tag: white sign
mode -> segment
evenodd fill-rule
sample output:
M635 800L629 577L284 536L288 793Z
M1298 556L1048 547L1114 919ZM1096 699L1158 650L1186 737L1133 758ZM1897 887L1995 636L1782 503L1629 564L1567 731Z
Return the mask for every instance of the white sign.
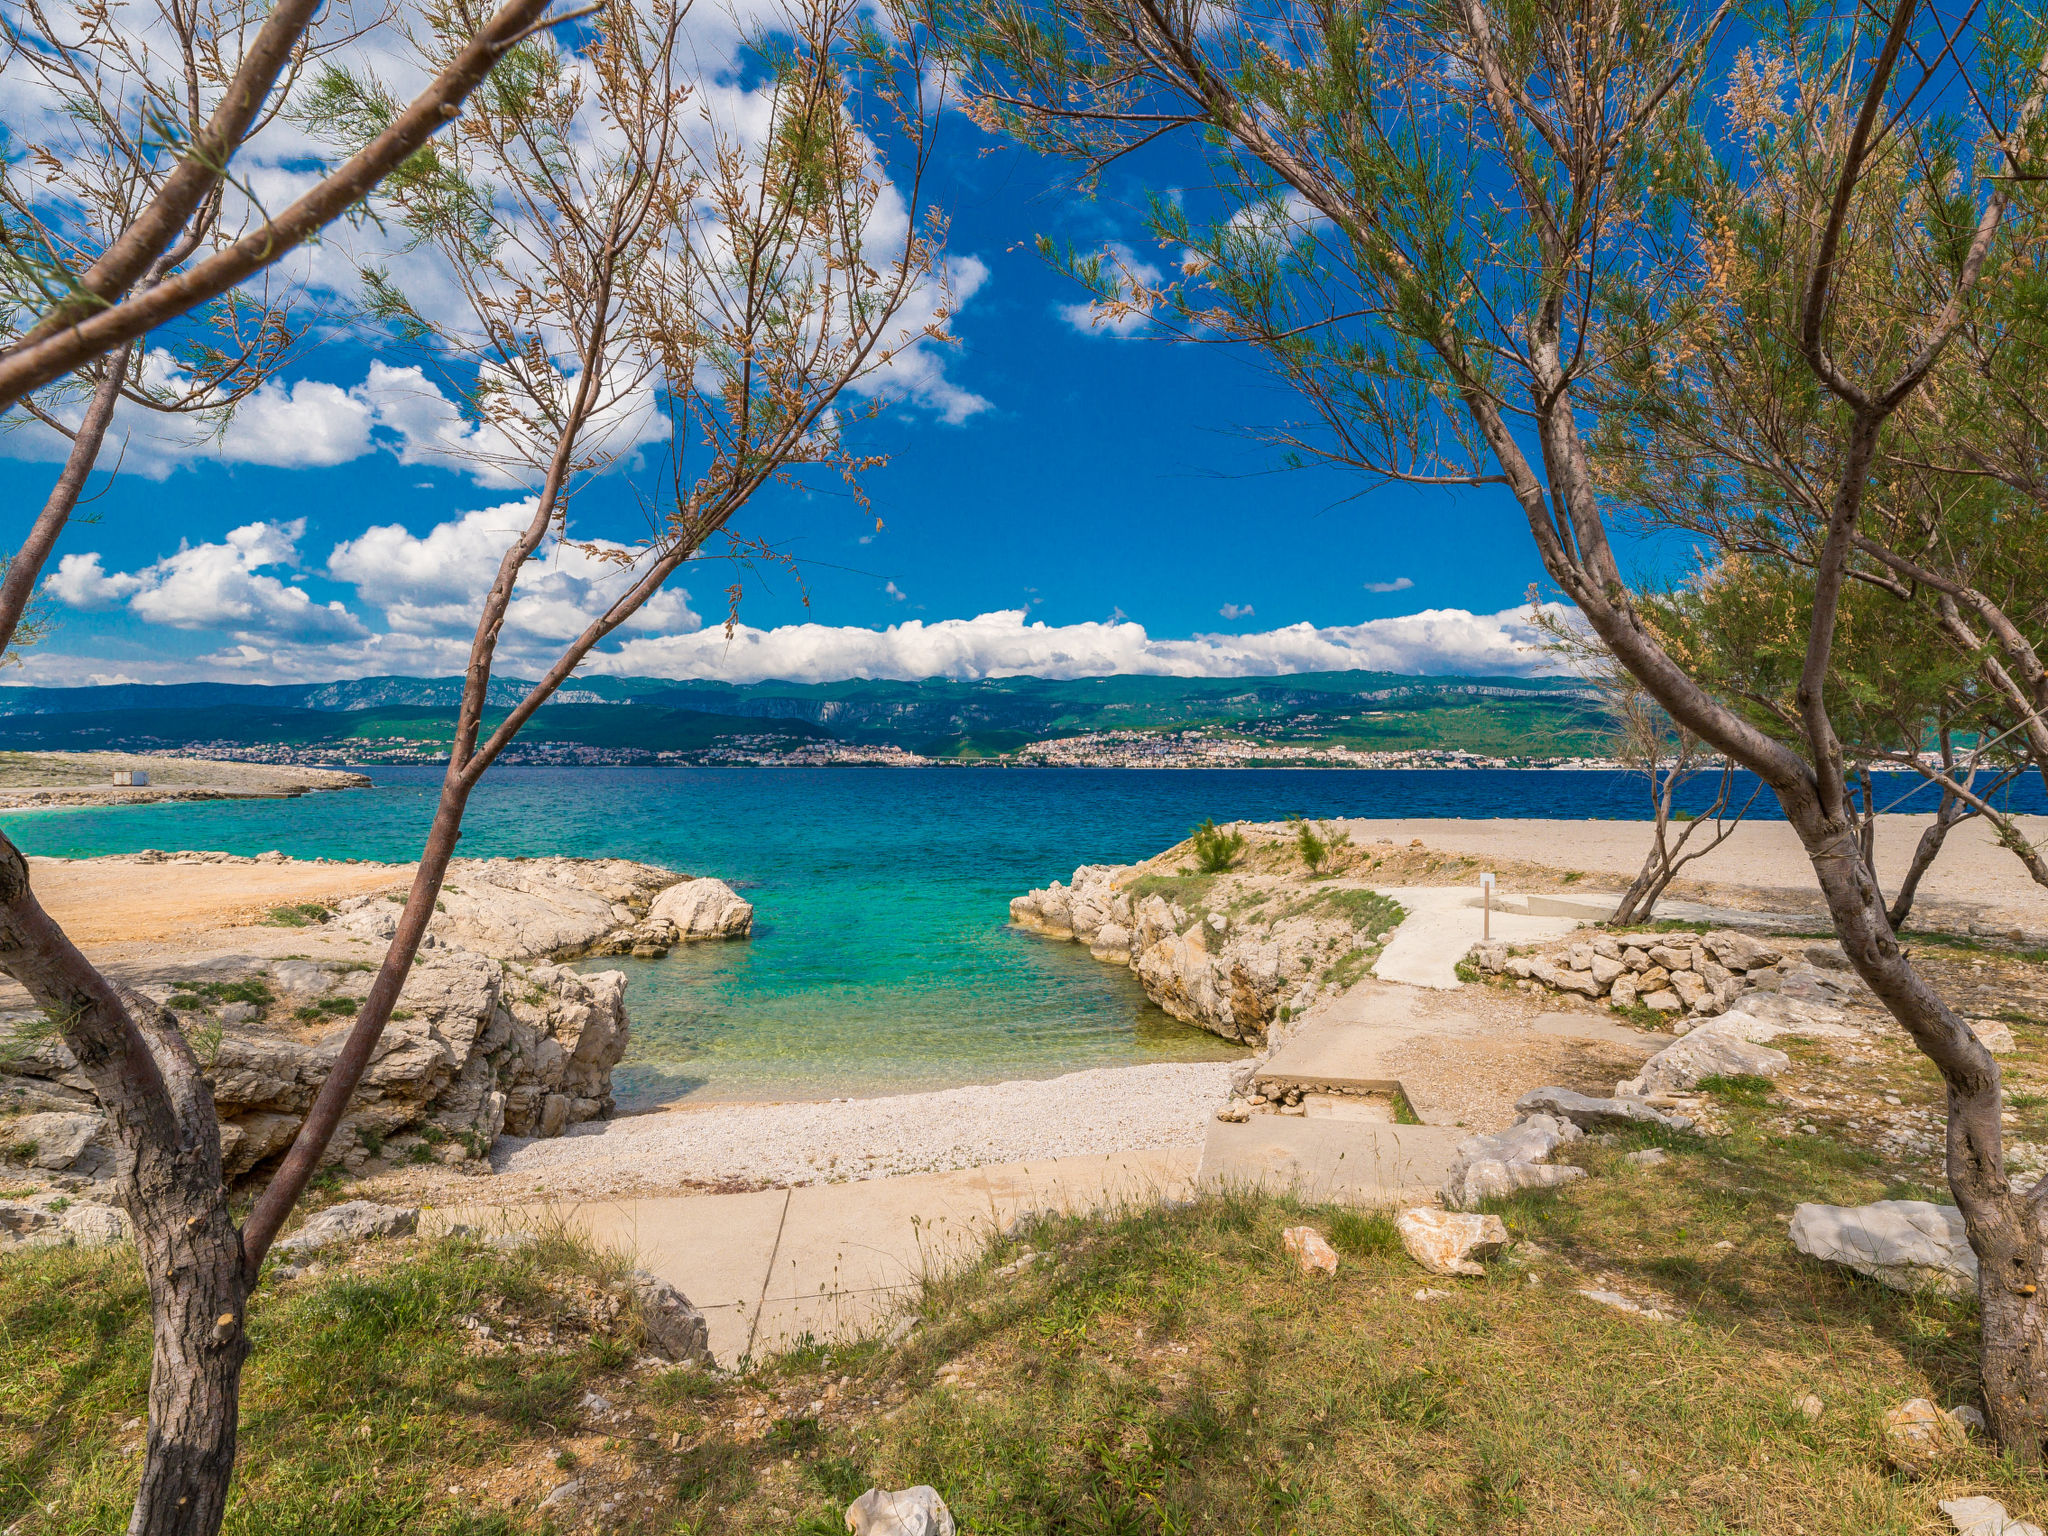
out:
M1490 888L1496 886L1496 875L1492 872L1483 872L1480 876L1481 887Z

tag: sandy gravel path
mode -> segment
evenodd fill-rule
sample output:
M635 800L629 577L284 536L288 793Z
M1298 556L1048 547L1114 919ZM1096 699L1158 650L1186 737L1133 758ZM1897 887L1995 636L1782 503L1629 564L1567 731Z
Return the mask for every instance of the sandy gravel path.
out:
M1200 1144L1215 1106L1227 1097L1232 1062L1160 1064L1088 1070L1048 1080L1018 1081L875 1099L779 1104L730 1104L666 1111L583 1126L553 1140L502 1139L493 1154L493 1201L539 1196L590 1198L676 1192L680 1188L794 1185L971 1168L975 1166Z

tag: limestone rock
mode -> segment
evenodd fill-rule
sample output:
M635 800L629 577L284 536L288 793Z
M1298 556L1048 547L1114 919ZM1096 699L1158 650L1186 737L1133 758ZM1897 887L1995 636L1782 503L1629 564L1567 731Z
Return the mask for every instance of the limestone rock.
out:
M847 1507L845 1515L846 1528L856 1536L956 1536L956 1523L942 1498L931 1486L922 1485L894 1492L872 1487Z
M738 896L724 881L713 878L698 878L671 885L654 898L648 912L648 922L670 922L681 940L748 938L754 914L753 906Z
M1591 998L1598 997L1602 989L1589 971L1583 972L1561 967L1540 957L1531 957L1529 961L1529 976L1557 990L1570 992Z
M1680 1012L1686 1005L1677 992L1667 987L1647 992L1640 1000L1643 1006L1662 1012Z
M1968 1243L1959 1209L1917 1201L1882 1201L1856 1208L1804 1203L1795 1208L1788 1234L1801 1252L1824 1262L1842 1264L1890 1288L1908 1293L1929 1290L1952 1296L1974 1295L1978 1285L1979 1263Z
M1653 966L1662 967L1667 971L1690 970L1692 963L1692 951L1689 945L1681 947L1667 942L1649 946L1648 954Z
M1613 980L1610 991L1610 1001L1612 1006L1624 1009L1633 1007L1638 999L1638 988L1636 980L1632 973L1625 971Z
M273 1253L304 1253L346 1242L382 1237L409 1235L416 1230L420 1211L418 1207L400 1207L359 1200L335 1205L318 1212L294 1234L274 1244Z
M1992 1054L2009 1054L2016 1050L2016 1042L2010 1026L2000 1021L1972 1019L1969 1023L1981 1042Z
M113 1246L127 1240L130 1235L127 1217L119 1208L95 1203L73 1204L62 1213L59 1226L61 1240L92 1248Z
M1938 1507L1954 1525L1959 1536L2043 1536L2042 1528L2036 1524L2019 1520L2008 1515L2002 1503L1985 1496L1973 1496L1941 1502Z
M1681 970L1672 972L1670 980L1671 988L1687 1009L1696 1010L1711 999L1711 989L1706 981L1696 973L1688 970Z
M708 1328L705 1318L674 1285L645 1271L636 1271L633 1277L634 1295L651 1344L666 1359L709 1367L714 1363L708 1343Z
M1621 1086L1623 1096L1641 1098L1693 1089L1703 1078L1720 1075L1751 1075L1774 1079L1789 1068L1790 1060L1783 1052L1743 1039L1741 1015L1730 1013L1697 1028L1648 1059L1639 1077ZM1655 998L1645 1000L1656 1006Z
M1576 1166L1481 1158L1469 1160L1453 1170L1442 1191L1447 1205L1463 1208L1475 1206L1486 1199L1503 1197L1530 1188L1554 1188L1586 1177L1586 1170Z
M73 1244L84 1247L111 1246L129 1237L126 1215L116 1207L90 1202L68 1203L54 1191L48 1191L30 1200L0 1200L0 1251L12 1247L40 1248Z
M1567 1120L1582 1131L1615 1129L1648 1124L1670 1129L1686 1130L1692 1127L1691 1119L1666 1113L1632 1098L1598 1098L1560 1087L1545 1087L1530 1091L1516 1101L1515 1110L1524 1115L1549 1115Z
M303 1000L321 996L333 989L335 977L328 969L309 961L288 959L272 962L268 968L270 978L276 989L289 1000Z
M1965 1445L1965 1434L1958 1424L1932 1402L1916 1397L1887 1410L1883 1417L1883 1434L1887 1458L1900 1470L1912 1476L1924 1476Z
M44 1112L28 1115L5 1128L4 1134L17 1145L34 1145L35 1151L29 1160L33 1166L52 1171L67 1170L77 1163L105 1126L105 1118L100 1114L67 1112Z
M1428 1207L1415 1207L1404 1210L1396 1221L1405 1248L1425 1269L1435 1274L1482 1276L1485 1272L1478 1260L1493 1257L1505 1249L1510 1238L1499 1216L1447 1212Z
M1646 951L1640 947L1631 945L1625 948L1622 956L1623 962L1631 972L1640 974L1647 972L1651 967L1651 962Z
M630 861L548 857L453 861L428 934L441 943L480 951L502 960L525 960L586 951L620 928L630 928L658 893L676 881L672 871ZM337 904L334 923L341 931L372 939L390 938L401 906L380 893L348 898Z
M1469 1208L1488 1198L1497 1198L1526 1188L1555 1187L1585 1176L1583 1168L1547 1165L1545 1161L1558 1147L1582 1138L1583 1132L1569 1120L1539 1113L1530 1114L1506 1131L1468 1138L1457 1147L1442 1190L1447 1205Z
M1754 936L1732 930L1716 930L1703 935L1700 941L1701 947L1718 962L1732 971L1751 971L1776 964L1783 956L1780 951Z
M1591 960L1589 969L1595 983L1602 988L1609 988L1622 976L1630 974L1620 960L1596 953Z
M1305 1272L1319 1271L1334 1275L1338 1266L1338 1254L1314 1227L1299 1226L1285 1229L1282 1234L1284 1250L1295 1259L1299 1268Z

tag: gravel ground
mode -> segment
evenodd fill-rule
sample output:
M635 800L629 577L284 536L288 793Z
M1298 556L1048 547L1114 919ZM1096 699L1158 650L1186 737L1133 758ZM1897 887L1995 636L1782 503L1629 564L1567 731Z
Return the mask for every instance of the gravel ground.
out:
M588 1198L675 1190L680 1186L780 1186L942 1171L1012 1162L1198 1144L1214 1109L1226 1098L1233 1062L1161 1064L1090 1070L1048 1080L1026 1080L875 1099L775 1104L728 1104L666 1111L581 1126L554 1140L501 1138L491 1157L498 1174L552 1195Z

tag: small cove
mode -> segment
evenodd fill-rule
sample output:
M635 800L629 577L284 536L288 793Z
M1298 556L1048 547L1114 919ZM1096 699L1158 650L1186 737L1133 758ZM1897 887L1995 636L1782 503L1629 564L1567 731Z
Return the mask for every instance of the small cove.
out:
M1043 943L1006 927L1008 899L1088 862L1128 862L1160 851L1202 818L1276 820L1284 816L1565 816L1640 819L1642 780L1602 771L508 768L488 776L473 802L461 850L464 857L558 854L633 858L729 880L757 906L756 938L745 944L693 946L661 961L601 960L588 965L627 971L635 1043L616 1080L628 1109L676 1101L819 1098L920 1090L1145 1062L1223 1060L1232 1048L1152 1007L1128 973L1094 962L1080 946ZM77 857L161 847L403 861L415 855L439 786L436 768L372 768L373 788L283 801L205 802L9 815L0 824L29 853Z

